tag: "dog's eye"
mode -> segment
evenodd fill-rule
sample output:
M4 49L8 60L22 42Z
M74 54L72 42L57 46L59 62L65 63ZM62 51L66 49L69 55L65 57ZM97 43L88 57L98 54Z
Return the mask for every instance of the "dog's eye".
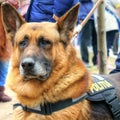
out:
M40 47L45 48L46 47L50 47L51 46L51 42L49 40L42 38L41 39L40 37L39 42Z
M27 46L28 42L28 40L26 39L22 41L19 43L20 48L21 46L22 48Z

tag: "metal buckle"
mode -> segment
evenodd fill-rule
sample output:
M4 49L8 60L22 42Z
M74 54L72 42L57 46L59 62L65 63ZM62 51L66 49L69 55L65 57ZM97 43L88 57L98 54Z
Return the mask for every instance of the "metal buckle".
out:
M52 108L50 103L48 103L44 104L42 107L41 105L41 110L42 114L46 115L50 115L52 112Z
M27 106L23 106L22 104L22 109L27 112L28 112L28 110Z
M45 106L41 106L41 105L34 108L30 108L24 105L18 103L13 105L13 109L15 109L20 106L20 108L21 106L23 110L27 112L32 112L45 115L49 115L52 114L52 105L49 103L43 105Z

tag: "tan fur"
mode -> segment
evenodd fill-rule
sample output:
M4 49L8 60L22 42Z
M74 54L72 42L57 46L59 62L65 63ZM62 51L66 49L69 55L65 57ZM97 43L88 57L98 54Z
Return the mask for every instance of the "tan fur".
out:
M7 77L7 84L16 94L18 99L21 103L30 107L34 107L40 104L44 104L45 102L49 102L54 103L61 100L65 100L69 98L76 98L87 92L91 86L92 82L92 79L90 74L81 60L76 57L76 53L71 43L71 39L73 34L74 26L75 26L78 12L79 4L74 7L70 10L63 16L59 20L57 23L41 22L43 23L26 23L20 16L14 8L7 4L4 4L2 8L3 10L3 15L4 25L11 39L15 38L14 39L13 51L11 59L11 68ZM96 118L91 112L92 110L90 101L85 100L84 101L59 111L53 113L47 116L28 112L23 111L20 106L14 110L14 115L13 119L16 120L96 120ZM32 58L36 58L41 62L44 57L51 65L52 69L50 75L43 81L37 76L34 78L26 78L20 74L20 66L21 62L24 58L28 58L28 57ZM38 44L42 37L48 40L48 44L44 46L44 48L40 47ZM111 120L111 117L106 113L101 117L97 120L103 120L100 118L105 118L104 120ZM23 40L27 39L27 44L24 48L24 43L21 48L21 41L25 41ZM16 25L12 25L10 19L16 23ZM6 17L6 13L8 15L13 17ZM95 113L96 117L100 113ZM11 25L12 26L13 29L11 29Z

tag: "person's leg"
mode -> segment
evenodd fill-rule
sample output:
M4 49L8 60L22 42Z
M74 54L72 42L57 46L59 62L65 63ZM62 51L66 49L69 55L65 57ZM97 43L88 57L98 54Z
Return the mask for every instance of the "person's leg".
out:
M5 89L4 85L5 85L6 76L8 71L8 67L9 63L7 62L0 61L0 101L2 102L6 102L11 100L11 98L4 93Z
M115 35L113 43L113 54L116 55L118 54L118 45L119 35L119 31L117 29L115 32Z
M90 22L89 20L83 28L81 32L81 36L80 40L81 38L80 45L81 57L84 63L89 64L89 57L88 46L90 42L90 36L91 38L90 34L91 36L90 26Z
M111 74L115 73L120 72L120 53L119 53L115 62L116 68L111 71L110 74Z
M113 46L113 42L115 38L116 30L114 30L106 32L107 45L107 54L109 57L109 49Z
M92 59L93 65L96 65L97 63L97 57L98 53L97 46L97 35L94 23L94 21L91 21L91 25L92 33L92 40L93 54L93 58Z

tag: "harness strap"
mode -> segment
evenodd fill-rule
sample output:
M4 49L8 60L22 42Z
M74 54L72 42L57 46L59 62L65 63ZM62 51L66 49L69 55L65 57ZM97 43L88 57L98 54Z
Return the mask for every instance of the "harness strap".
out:
M116 120L120 120L120 103L118 98L116 94L116 91L113 85L107 81L106 81L105 77L103 80L103 77L99 76L100 81L97 80L98 76L95 75L94 78L95 82L96 81L93 85L91 90L87 93L85 93L81 96L75 99L69 99L61 101L59 101L55 103L45 103L44 105L40 105L34 108L31 108L26 106L19 103L13 105L14 110L15 108L21 106L23 110L28 112L32 112L44 115L49 115L56 111L61 110L67 107L75 104L80 102L85 99L86 99L92 102L96 101L97 102L101 101L105 101L109 108L112 114L113 119Z
M120 120L120 103L118 98L116 94L116 93L115 89L113 92L113 89L111 93L111 91L105 92L102 93L106 103L107 103L112 113L114 120Z
M36 106L38 107L32 108L28 107L19 103L13 105L13 109L14 109L18 107L22 107L23 110L28 112L32 112L44 115L48 115L52 114L52 113L57 111L60 110L61 110L67 107L80 102L81 101L87 98L88 96L88 94L86 93L81 96L75 99L66 99L68 100L61 101L54 103L47 103L42 106L43 105Z

